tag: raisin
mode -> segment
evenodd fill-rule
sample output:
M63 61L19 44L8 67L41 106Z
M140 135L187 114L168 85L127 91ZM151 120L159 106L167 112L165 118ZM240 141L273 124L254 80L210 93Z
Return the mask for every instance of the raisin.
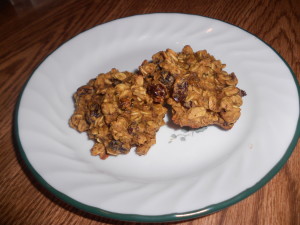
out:
M122 153L125 153L129 150L127 149L123 147L122 148L122 144L121 142L116 140L112 140L109 144L109 148L110 148L115 151L118 151Z
M131 127L130 126L127 130L129 134L132 134L133 132L133 128Z
M169 87L170 86L172 86L175 80L174 76L167 72L164 72L162 75L161 79L160 77L160 82Z
M100 105L96 103L95 103L91 105L90 108L90 116L96 117L97 118L101 116L102 114Z
M83 87L78 88L77 93L78 96L86 95L88 94L92 94L93 92L93 88L91 86L85 85L86 86L81 86Z
M150 74L148 75L147 76L148 79L153 79L155 77L151 74Z
M182 83L177 85L177 88L173 95L173 99L177 102L182 103L180 104L184 105L186 97L188 84L186 81Z
M109 80L112 82L112 86L114 87L119 84L123 82L115 78L113 78Z
M154 102L160 103L164 101L164 99L167 94L166 88L161 84L153 84L149 86L148 85L147 91L149 95L153 97Z
M240 90L240 93L239 93L241 97L243 97L247 95L246 91L242 90Z

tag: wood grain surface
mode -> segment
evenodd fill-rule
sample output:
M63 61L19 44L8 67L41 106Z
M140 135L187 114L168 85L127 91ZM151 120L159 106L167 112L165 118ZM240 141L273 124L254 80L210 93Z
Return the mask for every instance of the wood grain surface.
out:
M194 14L216 18L236 25L247 30L262 39L280 53L300 80L300 7L299 0L261 0L257 1L229 0L192 0L188 1L180 0L105 0L13 0L9 1L1 0L0 5L0 108L1 112L0 127L0 224L8 225L13 224L38 225L51 224L125 224L127 223L88 214L65 203L43 188L30 173L24 164L18 152L13 135L14 112L17 99L25 83L33 71L46 56L68 40L81 32L100 24L119 18L140 14L159 12L176 12ZM300 143L298 143L292 155L280 172L262 188L252 195L238 203L223 210L201 218L175 223L178 224L215 224L230 225L235 224L252 225L300 225Z

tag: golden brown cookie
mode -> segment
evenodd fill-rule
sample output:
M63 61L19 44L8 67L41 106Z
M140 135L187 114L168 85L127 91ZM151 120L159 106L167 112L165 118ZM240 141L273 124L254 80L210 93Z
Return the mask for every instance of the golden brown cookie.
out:
M146 154L151 146L156 142L155 137L158 130L164 123L163 119L166 113L166 109L160 104L155 104L150 96L148 95L144 86L144 80L142 76L127 72L120 72L113 68L111 71L105 74L100 74L97 78L90 81L87 85L80 87L74 95L75 107L75 111L69 121L69 125L80 132L86 131L90 139L94 140L95 143L91 151L92 155L98 155L103 159L111 155L127 154L132 147L136 147L136 153L140 155Z
M225 66L221 61L216 59L204 50L195 52L190 46L185 46L181 52L177 53L170 49L156 53L152 57L152 62L144 61L139 68L140 73L144 76L146 88L148 92L155 102L169 104L172 108L172 118L173 122L181 126L186 126L194 128L198 128L214 124L225 129L230 129L240 117L240 107L242 104L242 98L246 93L236 87L238 81L234 73L229 74L223 70Z

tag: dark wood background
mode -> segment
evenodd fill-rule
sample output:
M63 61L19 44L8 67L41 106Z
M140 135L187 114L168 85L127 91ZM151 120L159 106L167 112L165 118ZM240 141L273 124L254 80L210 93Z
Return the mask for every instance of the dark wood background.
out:
M256 35L270 45L283 56L300 80L300 5L299 0L261 0L257 1L229 0L178 0L103 0L0 0L0 108L1 112L0 123L0 224L41 224L123 224L125 223L88 214L65 203L58 199L42 187L29 172L20 157L13 139L13 114L17 98L23 86L37 65L50 53L63 43L81 32L99 24L123 17L139 14L158 12L177 12L201 15L216 18L237 25ZM230 225L235 224L252 225L300 225L300 146L299 142L291 157L281 171L266 185L254 194L240 202L219 212L200 218L183 222L176 224L217 224Z

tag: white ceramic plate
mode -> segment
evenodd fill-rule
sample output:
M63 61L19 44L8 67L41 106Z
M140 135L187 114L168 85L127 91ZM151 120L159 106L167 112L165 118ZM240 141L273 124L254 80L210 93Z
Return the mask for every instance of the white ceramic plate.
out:
M180 14L149 14L121 19L104 24L84 32L65 43L45 59L34 72L25 87L17 107L16 131L21 153L26 163L40 182L58 197L70 204L91 213L117 219L135 221L169 221L182 220L208 214L228 206L246 197L261 187L276 174L289 157L296 144L299 134L299 87L292 72L286 63L276 52L255 36L235 26L217 20L199 16ZM101 72L106 72L115 67L121 70L134 71L144 59L150 59L155 52L169 48L179 52L187 43L195 50L205 49L210 53L227 65L226 72L235 72L239 80L238 86L247 92L242 109L241 117L231 131L224 131L214 127L209 127L202 132L177 129L167 126L162 127L157 134L157 143L146 156L138 156L133 151L126 156L110 157L104 161L90 155L89 150L93 143L87 139L87 134L80 134L68 126L68 120L73 111L72 95L76 89Z

